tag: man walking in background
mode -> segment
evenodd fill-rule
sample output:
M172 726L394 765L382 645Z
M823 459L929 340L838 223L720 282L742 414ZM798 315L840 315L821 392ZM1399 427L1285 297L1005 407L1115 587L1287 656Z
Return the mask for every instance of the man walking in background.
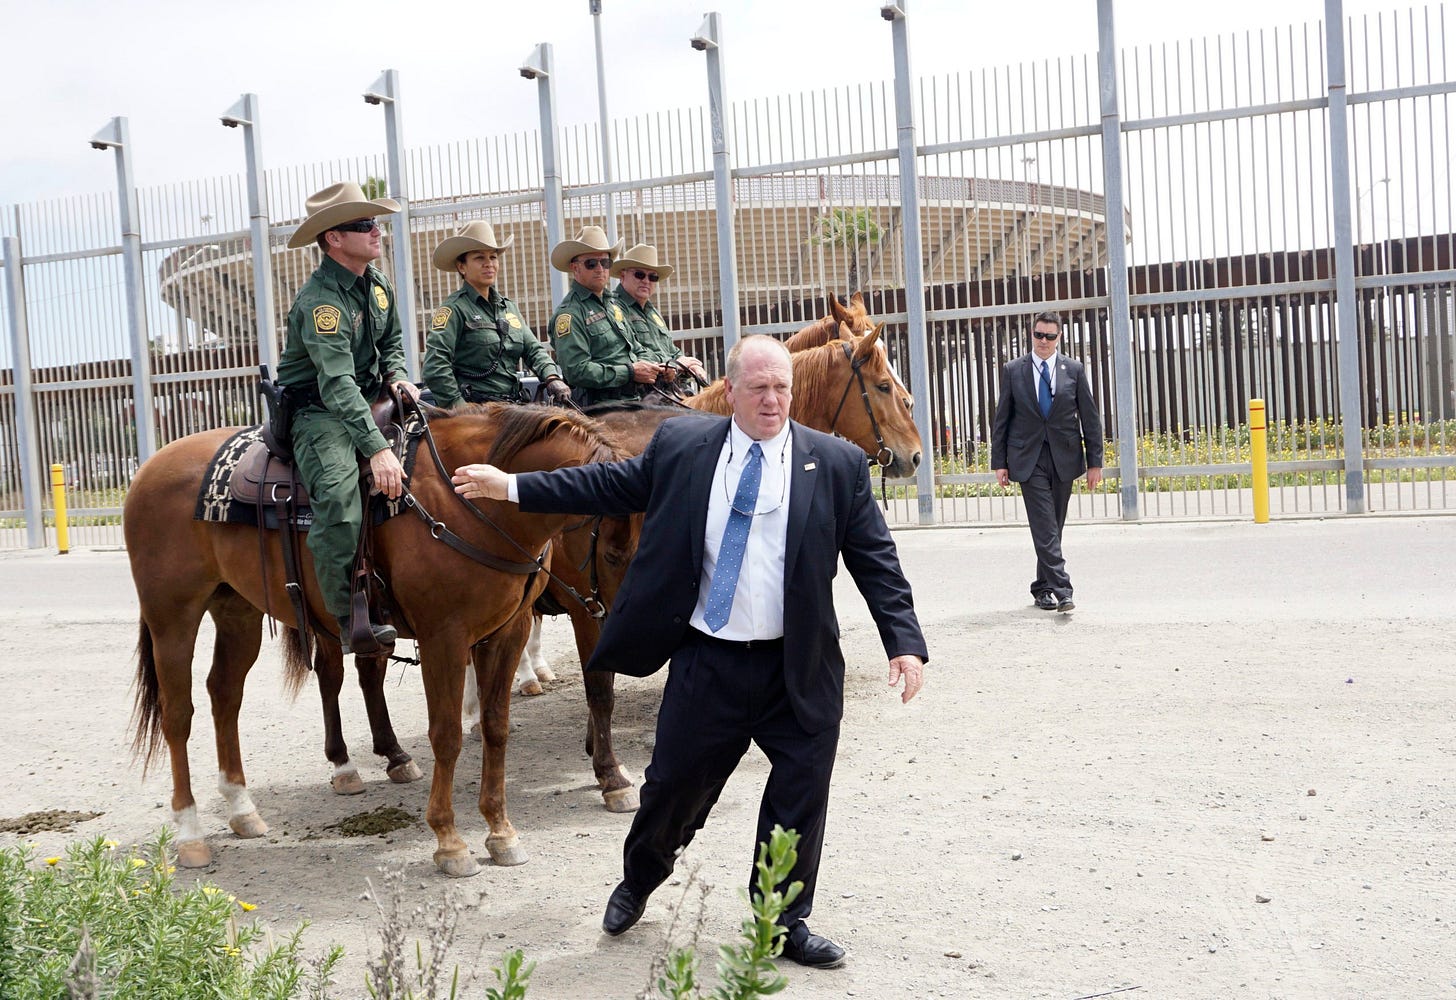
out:
M1030 589L1038 608L1069 613L1076 605L1062 550L1062 533L1073 483L1085 471L1089 488L1095 490L1102 478L1103 444L1101 422L1083 364L1057 352L1062 324L1059 314L1044 311L1034 319L1031 352L1007 363L1002 370L1000 393L992 431L992 466L1000 485L1007 486L1013 479L1020 484L1037 558L1037 572Z

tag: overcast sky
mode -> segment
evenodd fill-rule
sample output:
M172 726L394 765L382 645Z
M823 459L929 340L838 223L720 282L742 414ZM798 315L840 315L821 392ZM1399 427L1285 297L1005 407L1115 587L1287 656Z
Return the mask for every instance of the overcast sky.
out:
M565 126L597 120L593 25L586 0L503 1L262 0L225 4L196 0L0 0L6 94L0 102L0 205L115 189L113 157L90 149L86 140L116 114L129 116L137 184L145 186L242 171L241 133L221 128L217 118L245 91L259 94L265 166L274 167L382 151L384 115L359 97L385 67L400 71L405 139L411 147L537 128L536 88L516 71L538 41L554 44L559 117ZM892 78L891 32L871 0L603 0L608 102L613 116L706 104L705 58L687 44L708 8L723 15L725 65L731 100ZM1097 51L1096 0L908 0L913 71L924 76ZM1115 1L1120 47L1320 20L1323 0ZM1365 0L1345 0L1346 15L1366 15L1395 8Z

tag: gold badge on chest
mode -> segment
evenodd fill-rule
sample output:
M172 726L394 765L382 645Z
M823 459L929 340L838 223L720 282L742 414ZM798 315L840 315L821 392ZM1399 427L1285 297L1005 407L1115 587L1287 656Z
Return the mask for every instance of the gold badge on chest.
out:
M373 294L376 303L381 310L388 310L389 306L389 299L385 291L381 286L375 285L373 288Z

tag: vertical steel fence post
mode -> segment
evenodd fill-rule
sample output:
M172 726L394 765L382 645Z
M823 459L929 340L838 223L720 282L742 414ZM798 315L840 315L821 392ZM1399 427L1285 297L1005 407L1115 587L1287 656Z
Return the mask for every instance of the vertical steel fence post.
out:
M13 363L13 384L15 395L16 434L26 529L26 543L29 548L40 548L45 545L44 514L41 489L42 475L37 436L38 423L34 408L33 385L20 241L17 236L3 237L3 252L9 333Z
M602 0L589 0L589 7L594 24L600 139L602 162L602 182L609 186L614 179L609 130L609 121L605 82L604 59L601 20ZM615 246L617 239L615 194L609 189L605 196L605 210L606 232L608 243Z
M894 81L900 192L903 226L906 305L912 393L921 405L914 415L921 442L922 461L916 475L919 523L926 525L935 523L934 503L935 453L932 442L931 399L925 319L924 283L917 152L916 147L917 131L913 100L914 78L912 74L905 0L881 8L881 16L891 22L894 54Z
M563 182L557 159L557 128L554 83L554 61L552 44L540 42L518 70L523 78L536 81L538 88L543 196L546 218L547 249L553 248L565 239L563 215ZM552 267L548 271L550 283L552 308L564 298L568 287L566 275Z
M276 377L278 355L272 280L269 212L262 165L261 140L258 130L258 99L256 94L246 93L221 116L223 126L243 129L247 177L247 191L255 308L258 361Z
M723 63L721 16L716 12L709 12L690 42L693 48L706 53L709 94L709 109L712 147L720 289L723 323L723 339L725 350L731 349L741 336L733 210L733 183L730 144L729 109L725 91L725 68Z
M1136 392L1134 383L1126 243L1121 128L1113 0L1098 0L1099 80L1108 257L1109 322L1113 360L1122 519L1131 521L1139 519L1139 496L1137 470Z
M392 245L396 306L403 332L405 362L410 380L419 378L420 369L417 339L419 334L415 319L415 299L407 179L404 167L405 157L398 71L390 69L385 71L362 96L367 104L383 106L385 115L389 196L400 203L402 209L393 216L394 226Z
M131 350L133 399L139 464L144 463L155 452L157 439L154 420L151 369L142 269L142 255L138 204L131 165L128 119L122 115L114 118L90 139L92 148L115 151L118 189L118 208L122 242L127 323Z
M1365 513L1365 500L1359 358L1360 338L1356 308L1351 209L1350 156L1348 125L1344 21L1341 0L1325 0L1325 27L1328 86L1328 107L1335 264L1336 324L1338 340L1338 384L1344 448L1346 513Z

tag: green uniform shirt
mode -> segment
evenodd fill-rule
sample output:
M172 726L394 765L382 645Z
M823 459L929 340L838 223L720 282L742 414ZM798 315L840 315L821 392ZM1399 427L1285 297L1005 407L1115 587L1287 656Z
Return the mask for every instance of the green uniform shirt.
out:
M279 384L306 390L316 387L323 406L343 423L356 450L366 458L388 445L372 418L369 407L384 385L406 377L401 328L392 286L379 269L369 264L362 276L356 276L328 255L299 292L288 315L286 340L278 371Z
M624 310L609 293L600 298L573 279L570 289L552 316L550 329L552 343L564 377L573 388L581 387L589 391L594 402L639 398L640 393L632 379L632 362L650 359L637 345L630 332Z
M641 306L634 297L620 285L613 291L613 296L624 312L635 342L644 353L644 359L664 364L683 356L680 346L673 341L671 333L665 321L650 299Z
M467 389L491 397L515 397L521 388L517 369L522 362L543 381L560 375L560 370L521 316L515 304L492 286L485 297L466 282L433 312L423 365L424 379L439 406L452 407L461 402Z

